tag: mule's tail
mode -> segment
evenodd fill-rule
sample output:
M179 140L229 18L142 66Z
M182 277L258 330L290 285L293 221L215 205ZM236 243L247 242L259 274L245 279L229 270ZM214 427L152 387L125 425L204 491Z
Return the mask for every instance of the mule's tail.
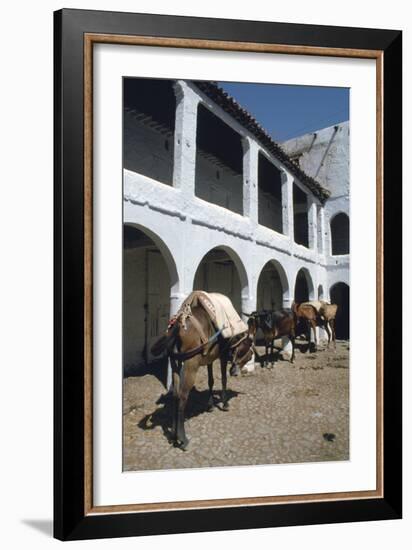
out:
M170 350L173 346L177 336L178 330L178 323L174 323L172 327L162 336L155 342L151 348L151 353L156 357L166 350Z

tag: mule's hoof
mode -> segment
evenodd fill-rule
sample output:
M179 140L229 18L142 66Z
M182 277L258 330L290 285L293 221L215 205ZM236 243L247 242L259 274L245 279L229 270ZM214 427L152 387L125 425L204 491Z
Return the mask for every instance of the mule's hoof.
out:
M190 440L186 439L183 441L177 441L177 439L174 443L174 446L186 452L189 441Z
M233 365L232 367L231 365L230 372L229 370L231 376L238 376L240 374L240 370L238 366L237 365Z
M224 411L228 411L229 410L229 406L228 403L224 403L222 407L223 412Z
M210 413L213 412L213 411L215 407L214 403L208 403L206 411Z

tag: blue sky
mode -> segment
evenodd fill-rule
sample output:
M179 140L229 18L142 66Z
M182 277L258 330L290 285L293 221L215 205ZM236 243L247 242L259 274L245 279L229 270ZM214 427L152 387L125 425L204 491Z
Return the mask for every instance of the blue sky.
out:
M349 88L307 86L264 84L235 83L219 82L218 84L254 116L258 122L262 125L275 141L281 142L297 136L330 126L349 119Z

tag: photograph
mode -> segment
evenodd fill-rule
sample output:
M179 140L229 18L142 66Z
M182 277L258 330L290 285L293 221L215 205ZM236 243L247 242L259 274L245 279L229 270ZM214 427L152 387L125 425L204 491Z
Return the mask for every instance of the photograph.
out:
M123 250L123 450L123 471L160 470L349 461L350 453L350 88L338 87L153 78L125 75L123 79L123 186Z
M60 541L395 519L402 517L401 347L394 290L401 288L401 118L402 32L397 30L264 21L142 13L63 9L54 13L54 535Z

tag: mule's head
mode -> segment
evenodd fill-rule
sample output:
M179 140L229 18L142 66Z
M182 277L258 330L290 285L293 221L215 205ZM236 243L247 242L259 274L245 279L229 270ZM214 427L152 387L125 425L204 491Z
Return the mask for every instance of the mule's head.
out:
M154 356L158 356L164 352L165 350L169 350L173 345L179 330L179 324L175 318L172 318L168 325L166 332L153 344L151 348L151 352Z
M233 375L237 375L240 371L250 360L253 356L253 339L249 335L234 349L232 359L232 366L229 372Z
M254 313L252 313L248 319L248 337L254 340L256 334L259 327L259 320L257 315L255 311Z

